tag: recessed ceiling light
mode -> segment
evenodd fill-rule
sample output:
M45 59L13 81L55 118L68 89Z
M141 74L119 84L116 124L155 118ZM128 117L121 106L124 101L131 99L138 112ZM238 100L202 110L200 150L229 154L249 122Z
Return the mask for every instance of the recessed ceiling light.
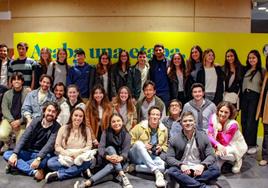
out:
M267 12L268 12L268 9L264 10Z
M258 10L266 10L268 8L264 7L258 7Z

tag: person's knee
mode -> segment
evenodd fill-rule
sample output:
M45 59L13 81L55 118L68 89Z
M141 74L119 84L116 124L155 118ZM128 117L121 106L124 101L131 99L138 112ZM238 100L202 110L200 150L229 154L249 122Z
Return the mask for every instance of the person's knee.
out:
M135 142L134 146L132 146L139 150L141 150L145 148L145 144L141 141L136 141L138 142Z
M105 150L106 153L110 155L115 154L116 154L116 151L114 147L112 146L108 146Z
M5 153L4 151L3 158L7 161L8 161L10 157L13 153L13 151L6 151Z

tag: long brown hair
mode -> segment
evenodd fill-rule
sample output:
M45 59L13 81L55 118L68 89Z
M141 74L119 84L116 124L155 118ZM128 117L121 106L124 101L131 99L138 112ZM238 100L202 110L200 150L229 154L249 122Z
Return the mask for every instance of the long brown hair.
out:
M81 111L83 114L83 120L81 124L80 125L81 134L86 142L87 140L87 133L86 128L87 128L85 120L85 113L83 109L79 107L75 107L71 112L69 120L67 124L66 135L65 140L65 144L66 146L70 135L71 130L73 127L73 125L72 118L75 111Z
M108 62L107 67L107 71L109 71L112 64L111 59L108 53L109 52L104 51L106 52L101 52L103 53L99 56L99 60L97 65L96 66L96 70L97 74L102 75L106 73L104 67L104 66L101 62L101 60L103 56L107 56Z
M181 59L180 70L181 68L181 70L184 78L186 74L186 67L184 59L181 53L175 53L174 55L173 53L170 63L170 70L168 74L169 78L174 79L176 79L177 75L176 74L176 67L174 63L174 59L175 55L179 55Z
M115 103L114 103L116 111L119 111L119 109L122 104L122 102L120 98L120 93L122 89L126 89L128 93L128 98L126 102L127 108L127 113L130 114L128 113L133 113L134 111L134 105L132 101L132 95L130 90L127 86L123 86L119 88L118 93L115 99Z

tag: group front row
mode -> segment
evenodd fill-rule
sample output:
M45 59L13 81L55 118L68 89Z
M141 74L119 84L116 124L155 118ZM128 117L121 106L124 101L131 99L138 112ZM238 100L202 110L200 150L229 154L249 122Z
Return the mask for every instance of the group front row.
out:
M161 111L157 106L152 106L148 112L148 118L136 125L128 132L123 122L123 117L117 113L113 113L110 118L108 128L102 132L100 142L97 150L93 148L93 141L91 131L86 125L85 120L85 114L83 109L79 107L75 107L71 112L69 121L66 125L60 126L56 120L60 110L57 104L53 102L47 102L43 109L43 117L34 119L31 122L24 132L13 150L6 151L3 156L8 163L6 170L7 173L17 170L38 180L45 179L47 183L58 180L63 180L79 176L82 174L89 176L87 180L82 182L77 181L74 186L76 188L88 187L98 183L106 176L110 174L116 174L121 180L122 186L126 188L132 188L131 183L125 174L128 171L146 172L155 174L155 183L157 187L164 187L167 185L163 174L165 173L169 188L173 186L175 182L179 183L181 187L206 187L220 176L220 166L226 161L233 163L232 172L238 174L242 165L242 158L247 150L247 146L242 135L239 130L237 121L234 120L235 114L235 108L228 102L221 102L217 108L217 112L210 117L207 133L198 130L195 118L192 112L183 112L180 117L181 107L181 103L177 100L172 100L169 107L170 116L161 121ZM90 169L99 168L91 176ZM45 175L44 170L47 166L50 171Z

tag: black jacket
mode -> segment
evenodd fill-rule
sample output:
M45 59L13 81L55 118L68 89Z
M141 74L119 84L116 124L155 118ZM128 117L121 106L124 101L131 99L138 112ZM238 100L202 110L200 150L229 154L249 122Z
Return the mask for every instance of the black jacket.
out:
M214 102L216 106L223 100L224 84L224 74L221 68L222 67L217 66L213 67L215 68L217 76L217 83L215 96L212 102ZM197 81L198 83L202 83L205 87L205 72L204 68L200 68L202 69L197 73Z
M112 75L111 71L108 71L108 90L107 94L110 101L113 99L111 98L116 96L116 92L114 84L112 79ZM95 85L98 84L102 85L103 87L104 85L103 76L98 74L96 70L96 74Z

